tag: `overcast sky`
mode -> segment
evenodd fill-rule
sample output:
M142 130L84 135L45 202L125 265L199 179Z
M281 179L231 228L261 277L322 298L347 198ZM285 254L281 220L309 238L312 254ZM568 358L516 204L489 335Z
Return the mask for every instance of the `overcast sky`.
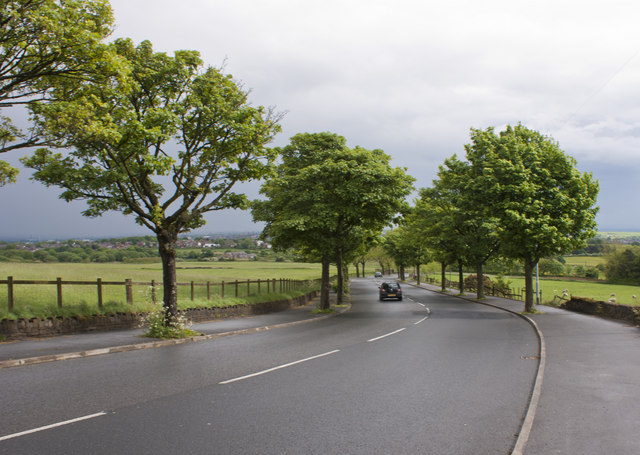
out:
M286 113L275 145L284 145L296 133L329 131L345 136L350 147L381 148L392 157L392 165L406 167L421 188L430 185L440 163L455 153L464 157L464 144L469 142L469 129L520 123L553 137L565 152L575 158L581 171L592 172L600 182L598 222L601 230L640 230L639 190L640 154L640 2L633 0L616 1L566 0L451 0L444 2L413 1L319 0L111 0L117 25L113 37L130 37L137 43L148 38L156 50L170 53L181 48L199 50L206 64L223 68L251 90L250 101L256 105L273 106ZM56 198L60 191L29 181L29 170L22 171L18 184L0 188L2 211L0 238L73 238L148 234L129 217L115 214L95 219L82 218L83 202L68 204ZM210 216L201 233L259 230L248 213L234 211ZM13 163L25 152L12 152L1 157ZM252 197L258 196L255 184L246 188Z

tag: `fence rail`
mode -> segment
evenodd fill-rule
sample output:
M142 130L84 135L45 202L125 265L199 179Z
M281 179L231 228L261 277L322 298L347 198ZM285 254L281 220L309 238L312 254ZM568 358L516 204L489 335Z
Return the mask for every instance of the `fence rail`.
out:
M525 289L515 288L509 288L509 292L506 292L500 288L485 286L485 295L489 295L494 296L508 298L506 299L525 301ZM445 280L445 288L452 289L459 289L459 282L455 281ZM441 286L442 283L440 279L428 277L429 278L423 278L423 281L433 285ZM465 291L475 292L476 288L465 287ZM539 290L539 298L542 302L542 292Z
M195 300L197 293L199 298L211 299L213 294L222 298L229 297L242 297L265 294L286 292L303 289L310 283L318 280L300 280L277 278L272 279L240 280L213 282L214 281L198 282L193 281L176 283L178 287L187 288L189 292L189 297L191 301ZM9 312L13 312L16 301L16 286L35 285L56 286L57 308L63 308L63 286L95 286L98 307L102 308L104 304L104 286L124 286L124 298L128 304L133 305L134 299L134 286L144 286L149 292L152 303L156 303L158 292L162 287L163 283L155 280L141 282L128 279L121 281L106 281L99 278L92 281L64 280L59 277L54 280L17 280L10 276L5 280L0 280L0 285L7 285L7 303ZM196 288L202 288L204 292L198 292Z

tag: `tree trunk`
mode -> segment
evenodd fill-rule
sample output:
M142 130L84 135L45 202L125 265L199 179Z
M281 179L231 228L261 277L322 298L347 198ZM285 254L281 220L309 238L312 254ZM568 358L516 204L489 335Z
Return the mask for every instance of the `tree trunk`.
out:
M524 313L530 313L535 311L535 304L533 298L533 283L532 276L535 265L533 261L530 257L525 257L524 263L525 285L525 304Z
M342 250L338 249L336 252L337 279L337 293L336 304L340 306L343 302L344 290L344 274L343 259Z
M362 263L362 277L364 278L366 276L365 273L365 262L367 261L363 260Z
M343 297L343 302L344 300L344 294L350 293L349 292L349 286L350 278L349 265L345 263L343 267Z
M405 269L404 265L400 265L399 267L400 273L400 279L401 281L405 281Z
M416 264L416 284L419 285L421 284L420 267L420 263Z
M178 304L177 291L176 258L176 248L177 236L170 232L164 231L157 234L157 237L162 264L163 272L163 298L164 322L167 326L175 323L177 315L177 308Z
M446 268L447 264L445 262L441 262L441 289L443 292L446 291Z
M477 294L476 299L480 300L485 298L484 289L483 266L482 262L477 262L476 264L477 288Z
M330 262L329 255L325 253L322 258L322 270L321 287L320 310L326 310L330 309L330 301L329 297L330 289Z
M463 265L462 261L458 261L458 265L459 285L459 291L462 296L464 293L464 280L463 269Z
M356 270L356 277L359 278L360 276L360 272L359 263L357 262L355 262Z

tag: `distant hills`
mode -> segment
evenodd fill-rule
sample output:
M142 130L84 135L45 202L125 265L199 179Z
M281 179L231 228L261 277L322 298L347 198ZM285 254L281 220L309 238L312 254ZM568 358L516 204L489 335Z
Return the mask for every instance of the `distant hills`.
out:
M609 240L619 241L623 243L627 243L640 242L640 232L620 231L599 231L596 237Z

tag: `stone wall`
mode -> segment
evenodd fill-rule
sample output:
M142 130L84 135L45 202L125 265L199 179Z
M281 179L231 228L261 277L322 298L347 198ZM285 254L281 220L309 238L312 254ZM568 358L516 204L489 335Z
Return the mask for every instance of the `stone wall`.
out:
M15 339L29 337L41 337L63 335L67 334L117 330L138 328L141 315L134 313L118 313L106 315L97 315L89 317L73 317L69 318L55 317L44 319L32 319L4 320L0 321L0 334L9 339ZM306 305L318 293L314 292L293 299L242 305L219 308L198 308L179 311L194 323L227 318L247 316L282 311L294 307Z
M640 325L640 307L619 304L599 301L587 298L573 297L562 305L562 308L573 311L619 320L626 321L636 325Z

